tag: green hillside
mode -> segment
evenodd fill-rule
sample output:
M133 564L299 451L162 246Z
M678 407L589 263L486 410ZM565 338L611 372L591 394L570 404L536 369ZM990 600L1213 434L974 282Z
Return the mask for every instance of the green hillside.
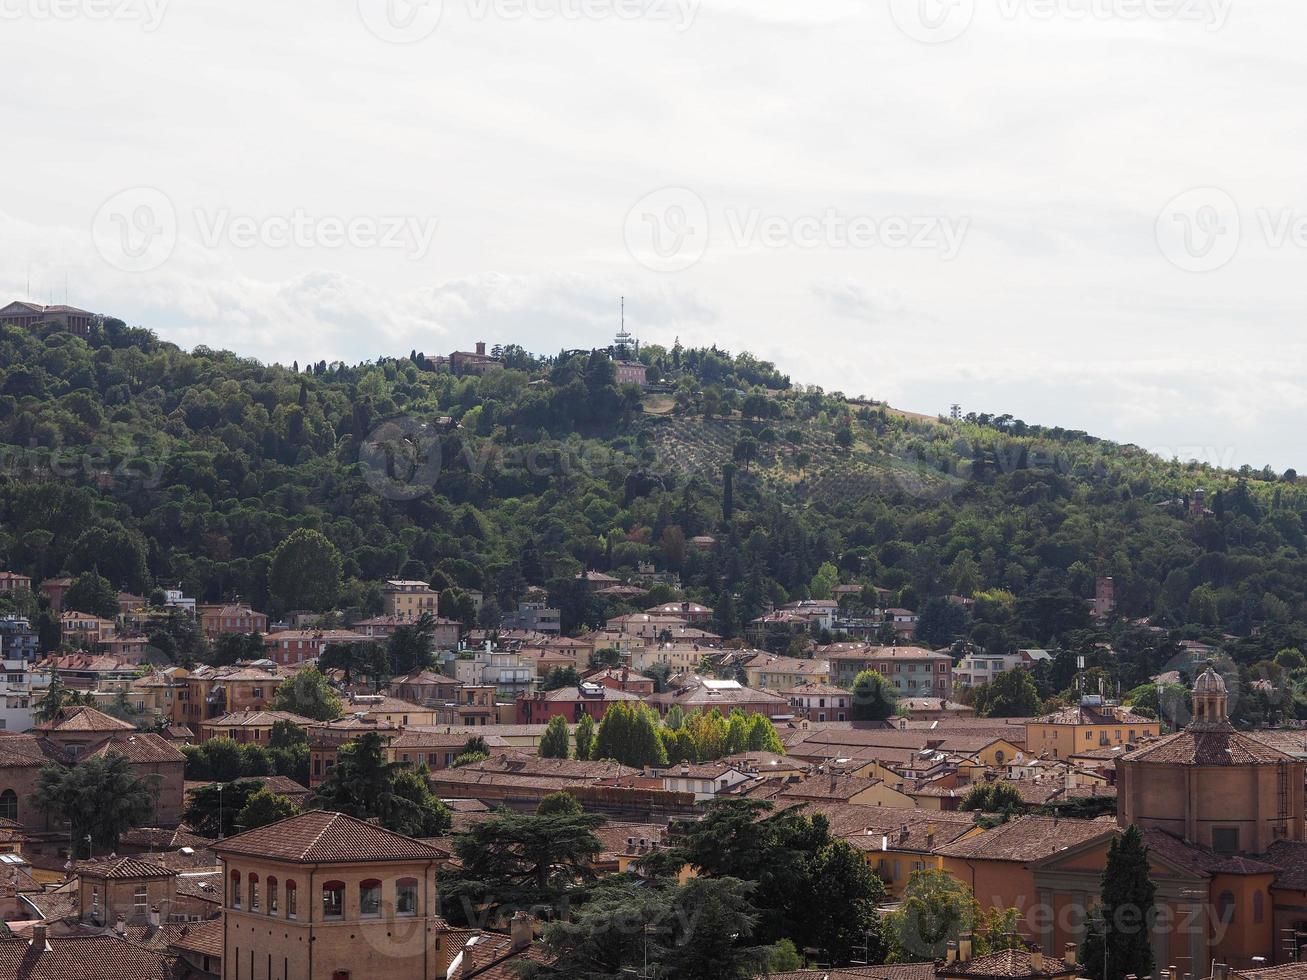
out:
M340 588L308 599L351 615L378 609L380 580L400 575L488 593L487 622L517 602L527 584L547 585L573 630L628 608L589 599L572 577L585 566L623 577L643 561L680 574L686 595L719 608L719 628L734 635L768 604L824 592L833 578L891 589L893 602L921 612L926 642L941 645L966 638L990 650L1059 645L1090 650L1100 641L1143 652L1119 677L1127 685L1174 654L1174 639L1235 636L1234 655L1251 664L1285 647L1307 647L1303 516L1307 502L1294 474L1234 473L1164 460L1083 434L1001 418L925 419L790 382L778 369L746 354L647 347L640 354L658 391L617 388L606 352L536 357L514 346L503 351L506 368L477 378L432 371L417 352L372 363L275 367L204 347L189 353L111 319L87 341L56 330L0 329L0 561L35 578L95 569L117 588L138 592L176 582L205 601L238 595L277 614L292 596L268 581L273 550L298 527L320 531L340 554ZM1115 581L1119 618L1100 626L1090 623L1086 605L1098 576ZM962 617L941 607L945 593L978 598L975 611ZM1178 631L1163 641L1126 632L1133 619ZM699 534L717 538L715 550L687 546ZM1188 507L1198 489L1206 491L1206 514Z

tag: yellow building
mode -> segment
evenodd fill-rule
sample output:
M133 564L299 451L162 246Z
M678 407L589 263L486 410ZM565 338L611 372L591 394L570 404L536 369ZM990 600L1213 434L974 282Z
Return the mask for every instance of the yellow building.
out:
M424 612L434 617L438 615L438 595L425 581L389 580L382 591L385 615L406 621L414 621L420 618Z
M223 979L230 980L269 976L318 980L383 977L435 980L445 974L431 938L444 924L438 915L436 869L449 855L440 849L343 814L313 811L215 843L213 849L222 862L225 883Z
M785 691L805 685L830 685L830 666L828 660L797 658L760 653L745 666L748 687Z
M1097 697L1085 697L1080 705L1065 708L1026 723L1027 734L1026 745L1028 754L1066 760L1087 749L1136 743L1144 737L1160 737L1160 723L1156 720L1137 714L1122 706L1104 703Z

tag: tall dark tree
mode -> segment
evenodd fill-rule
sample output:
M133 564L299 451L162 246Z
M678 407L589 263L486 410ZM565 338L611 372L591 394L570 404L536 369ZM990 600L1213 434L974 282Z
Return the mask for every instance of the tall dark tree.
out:
M340 812L362 819L377 818L384 827L397 833L417 837L438 836L449 827L451 820L448 810L431 792L426 780L425 766L412 771L403 763L387 762L385 755L385 739L377 732L368 732L340 749L336 765L328 779L315 793L313 803L318 808Z
M1112 842L1102 877L1101 902L1091 917L1081 949L1080 962L1085 973L1094 980L1123 980L1128 975L1143 977L1153 975L1155 965L1152 947L1152 934L1157 914L1155 903L1156 887L1149 873L1148 848L1138 827L1132 825Z
M873 670L859 672L853 684L850 714L852 721L885 721L893 715L897 699L897 693L889 681L884 676Z

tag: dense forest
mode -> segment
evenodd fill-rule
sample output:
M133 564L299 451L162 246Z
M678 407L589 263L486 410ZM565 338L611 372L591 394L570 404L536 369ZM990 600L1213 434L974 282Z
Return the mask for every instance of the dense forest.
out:
M575 576L585 568L627 577L643 562L679 575L683 592L659 585L646 602L685 596L716 608L716 629L732 636L773 603L827 595L839 580L889 589L889 603L919 611L921 640L936 647L965 640L989 651L1055 646L1092 652L1108 641L1139 666L1115 677L1130 687L1176 652L1178 639L1226 640L1235 660L1250 665L1292 646L1307 650L1307 564L1303 524L1307 501L1294 472L1228 471L1158 457L1084 434L989 415L950 420L905 414L869 399L802 386L747 353L647 346L638 351L653 386L617 385L610 349L535 356L514 345L496 349L505 367L477 376L438 370L419 352L357 364L268 365L205 347L189 352L110 318L84 340L59 329L0 327L0 565L40 578L95 571L117 588L139 593L174 584L206 602L238 596L277 615L291 605L340 609L346 617L378 611L382 579L423 578L442 590L479 589L489 597L480 616L489 626L532 585L546 586L573 631L635 607L597 600ZM334 548L283 554L319 571L310 589L278 584L277 550L298 529L321 533ZM1114 579L1118 616L1107 625L1091 623L1087 602L1100 575ZM970 611L942 599L948 593L976 599ZM1141 621L1171 632L1142 632Z

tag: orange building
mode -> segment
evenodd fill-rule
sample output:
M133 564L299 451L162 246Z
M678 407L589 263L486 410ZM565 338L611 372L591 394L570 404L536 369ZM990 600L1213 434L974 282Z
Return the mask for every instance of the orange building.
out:
M1066 760L1083 750L1136 743L1145 738L1161 736L1160 722L1135 713L1124 707L1105 703L1097 696L1086 696L1080 705L1064 708L1026 723L1026 746L1029 754Z

